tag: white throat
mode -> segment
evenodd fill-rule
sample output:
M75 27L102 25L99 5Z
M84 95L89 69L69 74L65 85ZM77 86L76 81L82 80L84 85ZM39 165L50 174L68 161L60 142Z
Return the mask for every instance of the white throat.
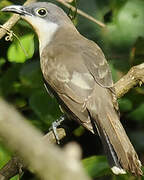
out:
M43 23L43 25L40 30L41 31L39 37L39 44L40 42L39 46L40 54L41 56L42 50L43 50L45 46L49 44L53 37L53 36L57 30L58 26L57 24L50 22L48 23Z
M40 45L39 43L40 56L45 46L49 44L52 39L54 34L57 30L58 26L56 23L48 22L45 20L38 17L30 16L24 16L26 17L22 17L26 20L32 25L38 35L39 39L39 41ZM38 25L39 23L39 27Z

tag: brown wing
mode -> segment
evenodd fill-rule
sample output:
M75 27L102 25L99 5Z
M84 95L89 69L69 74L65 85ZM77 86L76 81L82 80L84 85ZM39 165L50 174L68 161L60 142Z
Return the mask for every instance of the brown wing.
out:
M113 85L112 76L110 71L109 66L103 53L99 47L92 41L87 41L87 45L88 47L83 49L82 53L82 57L87 68L98 84L103 87L109 88L113 87Z
M41 68L43 72L44 78L57 93L60 98L66 105L72 113L76 116L78 121L84 126L88 129L93 132L93 130L88 113L87 109L86 108L86 103L88 99L91 95L93 91L95 83L95 81L93 77L89 72L83 62L83 59L81 55L75 46L71 47L69 45L61 44L58 48L54 47L56 48L52 51L51 49L46 49L41 58ZM54 53L58 55L57 56L53 56L55 55L48 53L50 52L56 52ZM49 58L46 64L45 60L45 56Z
M108 64L104 55L102 51L97 45L97 44L92 41L87 40L89 41L87 41L88 47L89 48L84 48L83 50L81 53L82 53L82 57L87 68L89 72L94 78L97 83L98 84L102 87L107 88L107 89L111 95L111 100L112 98L113 105L118 114L119 114L119 110L117 100L115 93L115 88L114 90L113 84L112 75ZM85 49L87 50L85 51L84 49Z

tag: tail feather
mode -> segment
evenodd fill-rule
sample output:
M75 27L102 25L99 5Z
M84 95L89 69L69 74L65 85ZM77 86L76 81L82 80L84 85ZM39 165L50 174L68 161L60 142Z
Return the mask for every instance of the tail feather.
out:
M141 175L143 174L141 168L141 164L137 154L128 137L117 115L114 117L114 115L109 113L109 115L107 112L107 118L110 123L111 127L112 125L111 132L107 131L106 133L110 135L113 135L111 139L110 137L110 140L114 148L114 149L118 156L120 163L124 169L125 169L131 172L136 175ZM115 140L117 140L116 142L115 144Z
M100 127L97 123L96 125L96 121L92 120L93 128L93 129L96 134L96 130L97 131L101 139L104 149L105 153L106 153L109 164L113 173L117 175L120 174L126 174L126 171L121 167L123 166L121 166L116 153L107 135L101 127L100 129Z
M129 171L135 175L142 175L141 164L139 160L138 156L133 147L128 137L127 136L125 131L121 123L117 114L114 110L115 109L107 109L106 111L97 115L90 111L91 118L98 130L106 153L107 153L108 159L109 162L113 172L124 174L124 170Z

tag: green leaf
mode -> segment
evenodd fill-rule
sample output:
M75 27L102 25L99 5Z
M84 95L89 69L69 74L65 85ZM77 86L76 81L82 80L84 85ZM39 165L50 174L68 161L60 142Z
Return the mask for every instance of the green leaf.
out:
M127 115L127 117L137 121L143 121L144 123L144 103L140 104L142 105L138 105L140 106L137 108L132 112Z
M0 66L4 65L6 62L6 61L2 56L0 59Z
M18 40L14 41L10 46L7 53L8 57L8 60L11 62L23 63L24 62L32 57L34 53L34 43L33 36L35 35L31 34L29 34L22 36L20 39L20 41L22 45L22 48Z
M0 168L4 166L8 161L9 159L10 161L10 154L2 144L0 144Z
M18 76L20 68L20 65L18 64L13 64L12 66L8 68L8 69L3 75L2 77L1 75L0 88L1 90L3 95L6 96L10 94L12 94L18 91L17 90L17 89L14 84L18 81Z
M138 129L137 131L137 128L135 131L131 131L130 134L129 132L130 138L132 142L136 148L136 151L139 152L143 152L144 147L144 143L143 138L144 140L144 134L143 130Z
M84 167L88 173L91 177L99 177L105 175L111 174L111 172L109 166L105 157L103 156L94 156L87 158L82 161L84 166Z
M9 13L5 13L1 11L0 12L0 24L2 24L7 20L10 15ZM0 0L0 9L1 9L7 6L12 5L12 2L11 2L7 0Z
M42 87L43 84L42 79L42 74L40 69L40 65L39 61L31 61L23 65L22 69L20 71L20 79L24 87L25 86L29 88L38 88Z
M9 152L8 151L3 145L3 144L0 143L0 168L1 168L9 161L11 157L11 153ZM18 176L19 175L15 176L12 178L10 179L13 180L18 180Z
M124 51L127 53L129 49L134 43L139 36L140 36L144 37L144 30L143 32L144 25L143 21L144 17L144 1L142 0L129 0L124 2L123 0L121 5L117 4L120 7L113 7L112 10L112 21L106 25L108 27L101 31L102 38L107 42L107 46L115 49L115 48L120 52Z
M120 111L123 112L131 111L133 107L133 105L131 101L129 99L125 98L120 98L122 99L118 99Z
M56 119L60 117L61 113L59 109L59 107L55 99L50 97L46 91L38 91L36 92L31 96L29 101L30 105L30 106L38 117L49 126L50 126L52 122L56 120Z
M9 180L19 180L19 178L20 180L19 175L17 175L12 178Z
M103 176L104 179L118 180L122 180L135 179L132 175L128 173L123 175L114 175L111 170L105 157L103 156L92 156L88 158L87 158L82 161L83 165L86 170L87 173L93 178L98 178Z
M73 133L75 136L79 137L83 135L85 131L84 127L80 126L74 130Z

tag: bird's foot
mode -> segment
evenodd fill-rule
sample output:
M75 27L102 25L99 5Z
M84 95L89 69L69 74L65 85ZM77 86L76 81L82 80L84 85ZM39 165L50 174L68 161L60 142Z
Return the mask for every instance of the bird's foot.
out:
M57 132L57 127L59 127L66 118L66 117L65 113L64 115L60 116L61 117L57 119L57 120L52 123L52 126L48 129L51 130L52 130L56 140L57 144L60 144L60 140Z

